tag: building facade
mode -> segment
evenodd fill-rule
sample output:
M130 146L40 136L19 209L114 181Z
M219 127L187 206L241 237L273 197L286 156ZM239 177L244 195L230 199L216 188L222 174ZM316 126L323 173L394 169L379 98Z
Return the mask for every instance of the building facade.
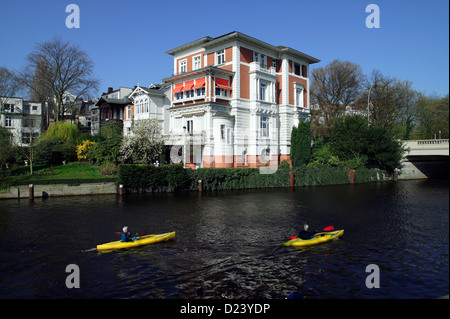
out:
M149 119L156 118L161 126L164 137L167 136L169 132L169 115L168 110L170 106L170 101L168 98L167 90L171 88L163 85L153 85L153 84L147 87L136 86L128 97L132 103L125 108L123 125L124 133L123 131L124 136L128 136L132 134L132 125L133 121L138 121L144 119Z
M233 32L216 38L205 37L165 52L174 57L174 74L162 81L171 88L166 93L170 102L168 109L169 133L166 137L166 145L172 145L171 162L183 161L189 167L255 167L271 165L289 159L291 128L303 119L310 119L309 67L320 60L288 47L274 46L238 32Z
M0 115L0 125L8 129L11 134L13 143L20 146L29 146L31 142L37 139L40 135L42 131L42 103L22 100L24 98L14 97L2 98L2 105Z
M99 99L91 109L91 134L95 135L100 133L101 126L105 125L110 122L114 122L123 127L124 116L124 112L126 108L130 106L132 102L128 97L134 89L123 87L121 87L115 91L112 87L108 87L108 92L102 94L101 98Z

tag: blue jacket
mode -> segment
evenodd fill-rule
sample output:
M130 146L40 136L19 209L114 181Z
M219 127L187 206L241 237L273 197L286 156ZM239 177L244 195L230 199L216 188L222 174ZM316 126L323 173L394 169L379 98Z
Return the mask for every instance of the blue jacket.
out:
M134 234L128 233L123 232L121 236L121 241L123 242L132 241L132 240L135 236Z

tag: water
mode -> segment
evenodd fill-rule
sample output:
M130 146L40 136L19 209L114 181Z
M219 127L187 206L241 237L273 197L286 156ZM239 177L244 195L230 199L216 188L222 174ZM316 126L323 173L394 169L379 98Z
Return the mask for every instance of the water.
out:
M199 288L203 286L204 298L218 298L223 294L237 298L283 298L296 291L304 298L434 298L449 294L449 189L447 180L412 181L298 188L293 191L286 189L252 190L200 194L196 193L130 195L121 199L116 196L71 197L28 200L0 200L0 298L142 298L163 299L196 297ZM125 224L134 232L161 233L176 230L175 240L160 244L110 252L97 252L94 248L98 244L118 239L116 234ZM288 236L296 235L306 221L314 231L330 225L345 229L345 235L338 240L305 249L281 246ZM380 288L368 289L365 284L367 264L377 264L380 270ZM68 264L77 264L80 270L80 289L68 289L65 284Z

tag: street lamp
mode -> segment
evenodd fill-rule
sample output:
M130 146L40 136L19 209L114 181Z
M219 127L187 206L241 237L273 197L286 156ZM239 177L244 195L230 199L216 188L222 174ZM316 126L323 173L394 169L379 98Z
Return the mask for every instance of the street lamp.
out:
M375 83L376 82L372 83L369 89L368 95L367 106L367 111L368 125L370 125L369 117L370 115L370 94L371 90Z

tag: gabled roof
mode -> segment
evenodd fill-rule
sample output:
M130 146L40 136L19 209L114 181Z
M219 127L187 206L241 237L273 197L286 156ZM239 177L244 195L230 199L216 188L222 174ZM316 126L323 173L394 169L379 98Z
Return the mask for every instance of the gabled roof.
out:
M127 97L119 99L113 98L109 98L102 96L95 104L95 106L99 106L104 102L109 103L107 104L112 104L125 105L130 104L133 102Z
M137 86L128 96L130 99L135 95L141 92L149 95L153 95L160 96L160 97L165 96L164 92L160 90L162 89L161 88L157 86L152 84L148 88Z

